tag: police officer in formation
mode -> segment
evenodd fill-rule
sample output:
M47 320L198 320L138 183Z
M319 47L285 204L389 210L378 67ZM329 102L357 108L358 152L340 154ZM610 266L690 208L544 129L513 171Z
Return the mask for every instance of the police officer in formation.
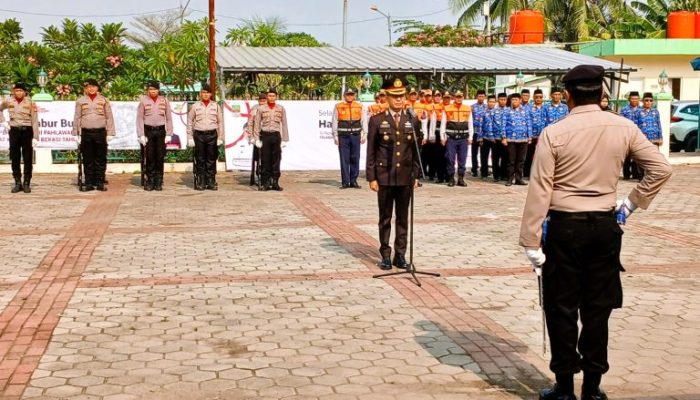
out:
M261 149L262 174L262 190L271 190L282 191L283 189L279 184L279 180L281 175L280 168L282 149L289 140L286 112L283 106L276 104L277 96L277 91L272 88L267 91L267 102L259 107L255 117L254 130L254 134L256 141L256 146Z
M73 124L72 133L76 137L83 159L85 179L84 190L89 191L93 190L106 191L105 180L108 142L112 140L115 134L114 123L111 107L108 99L99 93L99 83L94 79L87 79L85 87L85 95L77 99Z
M388 108L388 106L386 98L386 94L383 89L381 90L374 95L375 103L370 105L367 109L368 115L370 117L386 111Z
M628 96L628 105L621 110L620 115L628 119L637 125L639 125L640 97L638 91L631 91ZM641 178L640 172L636 164L631 157L627 157L623 165L623 176L625 180L632 178L637 179Z
M477 101L469 107L471 107L474 124L473 140L471 146L471 172L473 177L477 177L479 170L479 163L480 159L479 155L480 149L480 139L482 134L483 118L487 108L485 101L486 99L486 94L484 90L477 90Z
M211 87L207 84L203 84L200 93L200 100L191 107L188 113L187 131L188 137L188 146L194 147L195 159L195 190L218 190L218 185L216 179L216 169L218 157L218 146L222 145L224 140L223 117L223 110L212 98Z
M31 193L31 183L33 163L33 150L38 144L39 135L37 109L35 105L27 95L28 89L24 83L18 82L13 86L13 96L8 100L0 103L0 122L9 132L9 148L13 177L15 183L11 190L12 194L22 191L26 193ZM9 113L9 122L5 120L3 112L6 108ZM21 160L24 164L24 181L22 177Z
M545 122L545 126L551 125L564 117L568 114L568 107L566 103L562 102L562 95L561 88L557 87L553 87L550 94L551 100L550 104L545 105L544 114Z
M416 134L420 128L420 122L416 116L404 109L406 89L404 81L398 78L386 80L383 86L388 96L389 109L385 112L371 117L368 126L366 174L371 189L378 194L380 255L382 259L380 265L380 269L387 270L392 269L392 264L398 268L407 268L405 256L407 245L408 221L408 213L412 190L417 187L421 173ZM394 257L392 262L392 249L390 245L392 211L396 214L395 225Z
M495 139L494 145L492 151L492 164L493 178L495 182L506 180L507 173L508 155L507 149L502 142L502 118L503 114L507 109L507 103L508 97L506 93L499 93L497 96L497 103L490 115L490 127L491 131L490 135Z
M521 100L521 107L525 110L529 112L531 106L530 102L530 98L531 94L529 89L525 88L523 89L522 89L520 94Z
M267 99L267 93L261 92L258 96L258 104L254 105L250 111L248 116L246 128L246 136L249 144L255 145L254 129L255 117L260 106L266 103ZM257 184L256 179L258 172L260 172L260 150L257 146L253 148L250 182L250 186L253 186Z
M365 143L366 138L367 112L362 104L355 100L355 93L353 89L347 89L344 94L344 101L337 104L334 108L332 119L332 132L335 144L338 148L340 161L341 177L341 184L340 189L353 188L360 188L357 179L359 175L360 151L360 146Z
M532 163L537 143L540 135L545 126L544 109L544 99L542 89L536 89L533 94L534 102L529 108L531 118L532 132L530 143L528 145L527 153L524 166L524 177L529 178Z
M496 97L493 95L489 95L486 102L487 106L482 119L481 133L478 140L480 148L481 174L481 179L484 180L489 176L489 171L488 167L489 163L489 157L491 154L492 160L492 165L497 165L494 153L494 145L496 140L495 131L493 127L493 111L496 106Z
M608 397L600 388L602 376L608 371L608 321L612 310L622 306L622 295L620 254L623 230L617 225L624 222L637 207L646 209L664 184L671 176L671 167L663 156L634 123L609 112L602 111L598 105L603 93L604 70L601 66L581 65L570 70L563 79L571 115L543 129L533 163L529 190L523 214L519 241L536 272L542 279L545 313L551 349L550 369L556 375L556 386L540 391L540 400L575 400L574 375L583 370L582 400L604 400ZM642 181L616 206L616 196L619 170L628 155L648 171ZM545 237L543 231L544 218L549 218Z
M468 146L473 143L474 123L470 105L463 104L463 99L464 95L461 91L457 91L454 96L454 102L444 108L442 120L445 122L440 129L442 144L446 146L448 186L451 187L455 186L455 161L458 165L458 177L457 186L466 186L464 179Z
M505 110L502 115L501 134L501 142L508 152L508 164L506 180L506 186L511 186L514 180L516 185L525 185L523 178L523 169L528 146L532 132L532 122L529 112L521 106L521 94L515 93L510 95L511 107Z
M428 137L428 141L432 144L433 150L430 159L426 161L429 163L427 178L432 181L434 178L436 183L440 184L445 182L447 173L446 170L446 160L445 149L440 131L443 121L443 112L445 107L451 105L451 94L445 90L444 94L437 91L433 95L433 111L429 122Z
M150 191L154 190L161 191L163 183L163 174L166 146L172 139L173 127L170 104L168 100L160 94L160 84L156 81L150 81L147 85L147 94L142 96L137 107L137 120L136 125L139 141L144 148L146 182L143 190Z
M650 142L659 148L663 143L663 139L661 126L660 115L657 109L652 107L653 105L653 95L649 92L643 93L642 106L638 113L638 118L637 122L638 126ZM642 167L637 167L640 178L644 176L645 172Z

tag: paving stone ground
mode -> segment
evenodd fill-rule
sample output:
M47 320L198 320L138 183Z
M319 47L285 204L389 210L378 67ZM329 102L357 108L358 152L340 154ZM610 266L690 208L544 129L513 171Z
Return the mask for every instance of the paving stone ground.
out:
M71 175L36 175L33 194L9 194L10 176L0 177L3 220L0 237L0 399L93 399L97 400L164 399L534 399L539 388L552 382L547 355L543 355L536 281L517 244L520 217L527 190L470 178L468 188L449 188L428 183L416 192L414 261L419 268L443 274L438 278L423 278L421 288L405 278L373 279L377 260L376 195L368 190L339 190L337 172L295 173L283 175L284 192L258 192L248 187L245 173L220 173L218 192L194 192L189 174L167 174L164 192L143 192L132 175L110 175L108 193L79 193ZM612 399L700 399L700 166L680 166L649 210L635 213L625 228L623 251L625 303L611 318L610 369L602 384ZM620 182L620 197L631 190L633 182Z

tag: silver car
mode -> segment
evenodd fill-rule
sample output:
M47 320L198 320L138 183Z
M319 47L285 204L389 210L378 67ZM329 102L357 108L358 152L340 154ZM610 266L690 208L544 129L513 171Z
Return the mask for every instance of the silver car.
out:
M675 152L683 150L686 152L695 152L697 144L699 107L697 101L678 101L672 103L671 116L671 124L670 151Z

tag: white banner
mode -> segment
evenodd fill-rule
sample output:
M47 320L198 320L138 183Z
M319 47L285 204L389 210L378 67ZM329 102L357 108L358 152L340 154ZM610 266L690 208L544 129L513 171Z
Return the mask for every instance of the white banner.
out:
M58 101L56 102L38 102L39 122L39 148L58 150L68 150L76 148L75 138L71 134L75 109L75 102ZM131 150L140 148L136 132L136 111L138 102L111 102L112 110L115 123L115 137L109 144L109 150ZM168 145L168 149L185 149L187 144L186 133L187 104L183 102L171 102L171 106L174 132L173 141ZM8 132L0 126L0 149L9 149L9 144ZM7 112L4 118L8 119Z
M289 142L282 152L281 170L339 170L339 155L337 146L333 142L331 130L333 108L338 101L280 101L279 104L285 107L289 129ZM224 110L224 119L226 134L226 165L228 170L250 170L252 153L254 146L248 144L244 133L244 129L250 110L257 101L241 101L233 100L227 101ZM360 168L364 170L366 153L364 144L361 150Z

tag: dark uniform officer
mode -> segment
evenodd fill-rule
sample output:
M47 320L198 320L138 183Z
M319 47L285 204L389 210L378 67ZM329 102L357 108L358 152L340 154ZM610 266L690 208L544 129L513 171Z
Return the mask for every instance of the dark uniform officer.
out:
M147 179L144 189L148 191L156 190L162 191L164 163L166 144L172 140L173 126L169 101L164 96L159 95L160 85L158 81L150 81L147 86L147 95L142 96L137 109L137 131L140 143L144 148L146 163L145 170Z
M610 369L607 358L608 320L612 310L622 306L621 270L620 257L622 232L616 220L616 213L621 223L637 206L646 209L671 174L671 167L655 146L649 142L635 124L621 117L601 110L598 104L602 95L604 70L600 66L582 65L570 70L563 79L571 111L570 115L544 129L537 147L521 226L520 243L526 250L526 254L542 277L544 305L551 348L550 368L556 375L556 386L541 392L540 400L574 400L573 375L584 370L582 400L608 399L599 388L602 375ZM628 154L649 172L616 210L616 193L619 169ZM542 225L548 214L549 218L547 233L542 250ZM580 315L580 334L577 323Z
M345 101L337 104L334 108L332 119L332 132L335 144L338 148L340 161L341 179L341 189L350 188L361 188L357 181L359 173L360 151L360 146L366 141L367 113L362 104L355 100L355 93L353 89L349 89L344 92Z
M105 182L105 176L107 160L107 144L113 139L115 134L113 117L109 99L98 93L100 89L98 82L94 79L86 80L85 95L77 99L72 134L77 137L83 159L85 174L85 191L95 190L106 191Z
M259 107L258 111L255 118L254 129L254 133L256 140L260 139L261 151L262 173L262 186L263 190L273 190L280 191L284 189L279 186L279 179L281 175L280 167L281 163L282 149L289 140L287 119L286 118L286 111L283 106L276 104L277 97L277 93L275 89L269 89L267 93L267 102Z
M215 178L218 155L218 146L222 145L224 137L223 120L223 112L221 107L211 99L211 90L209 84L204 84L201 89L199 102L195 103L188 112L187 132L189 145L194 147L198 180L195 184L195 190L218 190L218 185Z
M249 114L246 127L246 134L249 144L253 144L254 146L252 158L250 182L250 186L256 185L256 178L257 174L260 170L260 149L263 143L259 142L260 146L257 145L254 134L254 130L255 116L260 106L264 104L267 100L267 93L261 92L258 97L258 104L253 106Z
M391 229L392 211L395 207L396 219L395 226L394 257L393 264L400 268L406 268L405 254L407 245L408 219L408 209L413 188L417 185L420 174L420 162L416 142L421 123L414 115L402 110L406 91L405 84L401 79L388 79L383 86L388 96L389 109L384 113L373 116L369 121L368 132L366 166L366 176L372 190L378 192L380 254L382 258L380 268L386 270L391 269L391 248L389 244Z
M13 175L15 184L11 190L12 194L21 191L31 193L31 183L33 163L33 149L38 144L39 132L38 125L37 108L30 98L26 96L28 90L25 84L19 82L14 85L13 92L14 96L0 104L0 121L9 131L9 149ZM9 109L9 123L5 121L3 113L5 109ZM24 162L24 181L22 181L21 158Z

